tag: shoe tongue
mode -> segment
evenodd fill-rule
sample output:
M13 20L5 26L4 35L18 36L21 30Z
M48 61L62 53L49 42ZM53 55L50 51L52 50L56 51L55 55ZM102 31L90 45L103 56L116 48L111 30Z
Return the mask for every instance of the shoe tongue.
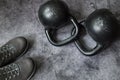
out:
M20 75L20 69L18 65L14 63L13 64L0 68L0 80L10 80Z

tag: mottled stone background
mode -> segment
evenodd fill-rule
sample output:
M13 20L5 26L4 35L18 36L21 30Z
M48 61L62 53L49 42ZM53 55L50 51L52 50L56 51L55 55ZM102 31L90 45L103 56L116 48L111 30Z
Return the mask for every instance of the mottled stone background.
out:
M31 48L24 57L28 57L29 56L33 58L36 61L37 65L37 69L36 73L33 77L32 80L120 80L120 40L117 41L110 46L110 47L99 54L89 57L82 55L78 50L73 43L60 47L56 47L51 45L48 41L44 32L44 28L42 24L39 22L38 17L38 12L37 14L40 5L46 2L48 0L0 0L0 45L2 45L9 40L15 37L20 36L24 36L28 38L32 43ZM107 8L111 10L120 21L120 0L64 0L68 5L72 14L79 20L80 20L86 17L92 12L96 9L103 8ZM61 35L68 34L68 29L64 29L66 30L62 31ZM87 38L87 42L91 44L90 47L93 43L93 41L87 37L85 39Z

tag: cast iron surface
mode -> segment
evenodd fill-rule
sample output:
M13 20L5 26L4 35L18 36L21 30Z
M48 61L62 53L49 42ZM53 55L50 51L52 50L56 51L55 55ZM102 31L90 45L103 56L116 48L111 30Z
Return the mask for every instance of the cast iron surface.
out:
M96 45L93 49L89 49L85 48L84 44L83 43L82 44L80 40L76 40L75 43L78 48L83 54L88 55L94 55L99 52L97 51L101 51L102 48L106 46L110 45L110 43L116 39L117 36L118 38L118 34L120 26L117 19L115 17L108 9L97 9L99 10L95 10L92 14L91 13L85 21L82 21L81 24L82 26L82 22L84 22L84 25L83 25L86 29L86 30L91 37L96 41Z
M119 26L120 28L118 21L112 13L107 9L99 9L95 11L86 19L85 25L88 32L92 37L95 41L96 39L96 42L102 44L102 45L107 43L107 44L114 40L118 36Z
M50 28L57 29L60 27L62 27L60 26L66 23L64 22L67 22L69 18L69 12L68 7L64 2L60 1L49 1L47 2L41 6L40 7L39 12L38 16L39 14L39 18L41 22L45 27L47 29L52 29Z
M45 3L41 6L40 7L38 14L39 18L41 22L45 27L45 32L48 39L50 43L56 46L61 46L71 42L75 39L78 33L78 23L75 18L70 15L67 4L62 1L50 0L52 1L49 1ZM64 26L65 26L66 22L67 23L70 22L72 23L76 30L75 29L75 34L68 38L64 40L60 41L57 40L55 36L55 33L54 33L53 32L58 30L60 28ZM50 34L52 33L54 34Z

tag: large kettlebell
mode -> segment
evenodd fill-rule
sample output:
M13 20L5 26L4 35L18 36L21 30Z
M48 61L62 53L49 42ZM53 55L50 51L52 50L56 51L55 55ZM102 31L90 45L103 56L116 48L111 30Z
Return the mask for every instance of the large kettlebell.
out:
M66 44L74 40L78 34L78 22L70 15L68 7L63 1L57 0L51 0L42 5L40 7L38 15L39 15L39 18L41 22L45 27L45 32L48 39L50 43L56 46L61 46ZM53 32L55 32L60 28L64 26L68 21L72 22L75 28L75 33L70 37L62 41L57 41L55 38L55 33Z
M94 49L89 49L85 47L85 46L81 41L80 39L75 41L75 43L79 50L84 54L89 56L92 55L96 54L97 52L106 47L113 41L117 38L118 34L119 31L118 31L120 27L118 21L111 12L107 9L99 9L95 11L91 14L90 14L86 20L82 21L80 25L84 26L89 35L95 40L97 44L96 47L92 48ZM74 32L76 30L73 30L73 34Z

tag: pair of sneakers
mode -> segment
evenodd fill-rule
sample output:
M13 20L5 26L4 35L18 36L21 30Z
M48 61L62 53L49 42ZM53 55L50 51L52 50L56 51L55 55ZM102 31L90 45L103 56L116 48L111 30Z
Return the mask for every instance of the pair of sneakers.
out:
M19 37L15 38L9 41L4 45L0 48L0 80L29 80L31 78L35 71L36 67L34 61L30 58L23 59L18 61L14 62L17 58L24 54L28 49L29 45L29 43L27 39L23 37Z

